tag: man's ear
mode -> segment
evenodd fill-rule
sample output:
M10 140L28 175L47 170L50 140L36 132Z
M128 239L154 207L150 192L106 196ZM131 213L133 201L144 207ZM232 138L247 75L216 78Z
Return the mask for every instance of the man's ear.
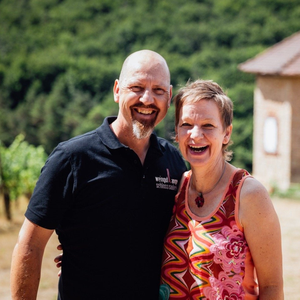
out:
M171 103L172 97L172 91L173 87L174 86L170 85L169 98L168 106L169 108Z
M116 78L113 89L114 97L114 101L117 103L119 103L119 80L117 79Z
M230 125L226 128L224 137L223 141L223 145L224 143L225 145L229 143L232 132L233 125L232 124Z

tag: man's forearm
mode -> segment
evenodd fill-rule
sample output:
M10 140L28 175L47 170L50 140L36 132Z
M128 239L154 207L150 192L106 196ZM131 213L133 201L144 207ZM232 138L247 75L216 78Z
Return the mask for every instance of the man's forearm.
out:
M11 268L11 292L12 300L29 299L31 300L36 299L40 279L41 269L41 265L43 253L39 253L42 251L28 247L23 247L17 244L13 252Z

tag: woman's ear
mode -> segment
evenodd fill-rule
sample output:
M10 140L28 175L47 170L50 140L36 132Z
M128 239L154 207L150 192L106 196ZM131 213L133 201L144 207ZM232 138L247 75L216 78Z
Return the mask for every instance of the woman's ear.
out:
M175 140L178 144L178 136L177 127L175 127Z
M225 145L229 143L232 132L232 128L233 128L232 124L230 125L226 128L224 137L223 141L223 145L224 143Z

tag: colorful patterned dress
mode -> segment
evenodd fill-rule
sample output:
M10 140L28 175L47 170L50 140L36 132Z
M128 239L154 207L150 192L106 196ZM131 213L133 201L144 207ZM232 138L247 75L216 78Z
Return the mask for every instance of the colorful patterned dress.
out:
M218 206L210 216L203 218L198 217L191 212L187 204L187 193L191 172L187 172L182 187L175 200L174 212L165 241L162 269L162 283L170 286L170 299L178 299L187 300L191 299L212 300L241 300L258 299L258 291L254 266L248 246L244 236L243 229L238 219L240 190L245 178L250 174L246 171L239 169L232 175L225 192Z

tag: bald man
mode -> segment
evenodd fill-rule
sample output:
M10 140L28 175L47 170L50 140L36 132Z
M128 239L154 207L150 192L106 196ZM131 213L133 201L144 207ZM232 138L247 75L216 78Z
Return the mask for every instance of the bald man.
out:
M43 253L47 243L55 229L64 251L63 263L58 290L58 299L76 300L95 299L124 299L153 300L159 298L159 287L162 249L164 237L169 223L180 178L186 167L177 149L165 140L156 136L153 132L154 127L164 118L170 105L172 93L169 69L165 59L157 53L149 50L142 50L132 54L125 60L119 77L114 84L114 100L119 106L118 117L107 117L99 128L59 144L50 155L44 166L25 214L25 218L13 254L11 272L11 283L12 299L36 299L39 283Z

